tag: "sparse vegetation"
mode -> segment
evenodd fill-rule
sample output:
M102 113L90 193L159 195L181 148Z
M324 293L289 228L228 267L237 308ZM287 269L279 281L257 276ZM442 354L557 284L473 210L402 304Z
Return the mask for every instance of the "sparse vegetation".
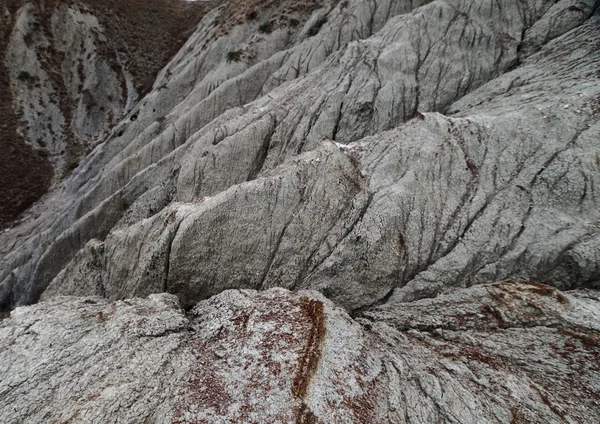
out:
M259 32L264 33L271 33L273 30L273 26L272 22L268 21L263 23L258 27Z
M205 13L223 1L217 0L202 2L186 2L179 0L105 0L101 1L81 0L37 0L30 3L34 6L32 28L36 29L26 36L26 44L32 48L40 36L52 41L51 18L57 8L68 4L97 17L104 30L105 40L101 40L97 33L88 35L97 44L99 56L120 75L124 64L133 76L133 81L137 91L142 96L150 90L158 72L184 43ZM9 224L46 192L53 179L54 170L44 149L36 150L28 144L19 129L26 128L21 115L13 110L13 95L9 73L4 64L6 47L14 27L17 12L27 0L4 0L5 11L0 28L0 92L6 93L0 100L0 141L0 229ZM72 114L79 99L70 96L64 79L63 66L66 56L51 43L39 50L42 66L56 92L56 96L48 101L59 106L67 123L72 122ZM85 147L77 141L69 124L64 129L64 133L56 136L66 138L68 168L76 164L85 152ZM26 83L28 88L41 87L39 78L24 70L17 74L17 80ZM80 79L79 92L88 99L85 105L89 108L95 105L93 97L88 98L83 91L84 70L81 61L76 69ZM121 82L123 93L128 93L124 77ZM94 60L87 51L87 60ZM63 177L70 173L67 168Z
M79 162L76 160L72 160L67 163L66 167L68 171L72 171L78 167L79 166Z
M22 71L18 74L17 79L18 79L25 82L30 80L33 78L31 74L29 72L25 71Z
M224 19L220 19L218 23L215 23L215 34L217 37L229 33L233 27L258 19L264 11L266 15L270 16L269 21L271 24L271 31L288 26L296 27L301 24L302 19L308 17L309 14L321 7L322 3L318 0L287 0L283 1L279 0L229 0L224 6L221 16L228 18Z
M238 62L240 61L242 57L244 52L240 50L236 50L238 51L232 51L228 52L227 57L228 62Z
M0 114L2 118L0 124L0 185L0 229L5 228L34 202L47 191L53 176L53 169L43 150L34 148L25 141L17 129L26 127L22 121L22 116L13 109L13 100L9 73L5 66L5 52L12 26L12 21L5 19L0 27L0 92L4 93L0 98ZM11 16L22 6L22 1L10 0L4 3ZM34 81L28 72L24 71L19 73L18 78L29 83Z
M158 72L181 47L195 28L202 16L213 7L219 4L219 0L204 2L186 2L174 0L155 0L151 1L135 0L104 0L100 2L87 2L87 0L78 0L89 6L91 13L97 16L106 31L110 44L111 50L114 54L115 63L123 63L132 74L136 88L142 95L149 91ZM127 30L135 27L135 31ZM152 38L152 42L147 41Z
M96 106L97 106L97 101L95 97L93 95L88 89L84 89L81 94L82 94L82 99L85 106L88 110Z

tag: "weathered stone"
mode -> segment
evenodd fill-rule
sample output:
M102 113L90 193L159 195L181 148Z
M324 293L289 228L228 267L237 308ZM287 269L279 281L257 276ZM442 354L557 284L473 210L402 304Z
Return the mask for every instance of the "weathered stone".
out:
M600 420L599 356L600 212L600 78L600 17L596 2L554 1L305 1L285 16L289 2L232 2L207 14L187 43L159 75L154 87L89 155L71 177L30 211L31 217L0 235L0 306L5 310L42 300L38 305L17 308L0 326L0 408L7 422L209 422L588 423ZM234 13L234 19L224 24L224 13Z
M134 241L139 219L152 218L146 225L163 225L155 215L173 200L172 209L195 201L197 210L174 237L177 254L169 256L169 277L159 270L147 287L163 287L195 300L218 292L221 288L277 286L318 289L350 310L361 309L392 295L407 300L433 295L447 288L518 277L534 279L567 288L597 284L597 207L594 139L598 136L597 85L589 82L598 63L597 18L586 5L586 22L556 24L533 57L517 51L525 30L555 15L558 7L544 1L510 3L500 8L490 4L473 11L466 3L433 1L423 5L367 9L351 2L313 12L316 17L329 10L328 18L316 36L299 35L288 49L269 56L282 47L273 41L282 31L252 36L260 58L215 83L214 72L237 65L214 55L249 38L255 24L247 22L203 46L197 40L208 36L219 11L208 14L188 44L159 77L157 87L86 161L36 220L2 235L5 254L1 265L6 305L33 302L91 239L106 240L114 230ZM294 206L300 189L293 173L325 198L335 193L333 181L360 181L355 195L313 204L297 217L304 223L288 226L282 239L284 251L278 252L278 230L268 236L270 220L288 223L286 211L272 213L277 204ZM296 165L298 154L326 155L334 141L341 146L360 178L342 175L333 161L319 166L320 177ZM315 52L294 59L300 70L293 81L274 83L263 79L292 65L296 52L330 43L339 26L354 29L345 43L336 41L322 58ZM193 243L179 247L178 240L187 240L195 234L209 234L216 246L211 252ZM140 242L131 243L129 253L116 255L110 267L128 269ZM228 199L226 207L204 212L205 204L196 200L221 194ZM120 295L145 295L136 282L130 289L114 289ZM104 285L117 287L122 282L109 272ZM362 22L375 19L378 23L365 32L358 29ZM281 189L271 190L266 186L281 177ZM235 249L241 234L248 249ZM195 257L203 264L203 272L196 274ZM448 111L450 116L434 115L426 111ZM519 63L519 53L526 64L508 72ZM265 267L272 259L275 267L270 273ZM256 213L248 212L249 195ZM358 196L348 209L343 203ZM195 50L202 58L191 61ZM348 20L349 12L360 19ZM314 234L305 239L306 228Z
M164 294L112 303L98 298L56 298L31 307L18 308L0 326L0 409L5 423L66 421L91 422L211 422L424 423L438 422L489 423L586 423L600 420L598 356L600 352L600 300L596 293L582 292L563 293L539 284L507 282L459 290L448 296L378 308L355 320L316 292L292 293L279 288L261 292L242 290L225 291L193 308L187 315L180 309L174 296Z

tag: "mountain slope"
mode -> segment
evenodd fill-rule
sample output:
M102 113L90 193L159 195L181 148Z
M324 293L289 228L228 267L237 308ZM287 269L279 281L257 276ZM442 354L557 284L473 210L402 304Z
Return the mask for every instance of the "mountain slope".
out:
M436 293L447 286L462 286L508 278L531 278L568 288L596 282L596 205L593 142L597 129L597 86L589 80L597 66L597 24L591 3L550 32L557 37L541 46L535 32L563 10L548 2L514 3L469 11L469 4L440 2L416 5L388 3L369 10L363 3L330 5L315 11L303 27L279 28L268 34L260 31L258 22L245 22L220 37L219 10L210 13L170 65L161 72L153 90L75 172L37 220L3 235L6 255L2 258L4 303L8 305L34 302L57 275L52 291L68 293L77 280L72 274L91 261L100 263L95 271L102 291L119 296L147 295L158 288L179 294L184 303L196 301L230 287L318 288L348 309L362 308L395 294L406 300ZM81 248L100 239L104 252L97 258ZM234 49L246 52L246 59L235 62L226 55ZM140 250L148 252L135 261L139 269L129 266ZM427 111L452 111L452 116L434 115ZM564 189L574 193L575 198L563 197ZM324 22L317 33L313 30L316 21ZM153 243L159 233L163 243Z
M7 226L51 187L67 177L80 161L135 104L139 96L148 93L159 70L169 61L193 30L203 14L217 2L189 3L170 0L148 2L103 0L94 2L51 0L5 0L0 5L3 20L0 32L0 61L2 96L0 106L4 120L0 136L3 153L0 157L2 173L0 192L0 228ZM153 43L146 42L149 37L156 37Z
M600 152L600 14L597 2L563 0L465 1L241 1L227 2L208 11L184 45L158 74L151 88L52 192L29 209L23 220L0 234L0 307L11 315L0 323L0 408L9 422L212 422L585 423L599 421L600 285Z

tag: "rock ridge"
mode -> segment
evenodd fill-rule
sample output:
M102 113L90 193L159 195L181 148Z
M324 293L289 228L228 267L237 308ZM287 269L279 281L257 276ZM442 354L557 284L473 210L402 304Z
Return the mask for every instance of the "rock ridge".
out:
M599 293L586 291L560 292L551 287L527 282L504 282L458 290L436 298L378 308L354 319L317 292L294 293L283 289L225 291L184 312L173 295L165 294L114 302L99 298L56 297L47 302L14 310L9 318L0 322L0 394L0 408L7 423L64 421L81 422L311 422L315 423L382 422L428 423L433 421L473 423L520 422L542 423L593 422L600 417L598 356L600 352Z

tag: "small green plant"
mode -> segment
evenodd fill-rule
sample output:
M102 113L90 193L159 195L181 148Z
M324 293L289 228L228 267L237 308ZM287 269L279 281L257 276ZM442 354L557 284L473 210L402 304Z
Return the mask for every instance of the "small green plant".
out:
M32 75L28 72L26 71L22 71L18 74L17 78L21 81L28 81L32 79Z
M258 28L259 32L264 33L271 33L273 30L273 26L272 22L268 21L261 24L260 24Z
M239 62L241 60L243 53L243 51L239 50L235 51L232 51L228 52L227 56L227 60L230 62L235 61L235 62Z

